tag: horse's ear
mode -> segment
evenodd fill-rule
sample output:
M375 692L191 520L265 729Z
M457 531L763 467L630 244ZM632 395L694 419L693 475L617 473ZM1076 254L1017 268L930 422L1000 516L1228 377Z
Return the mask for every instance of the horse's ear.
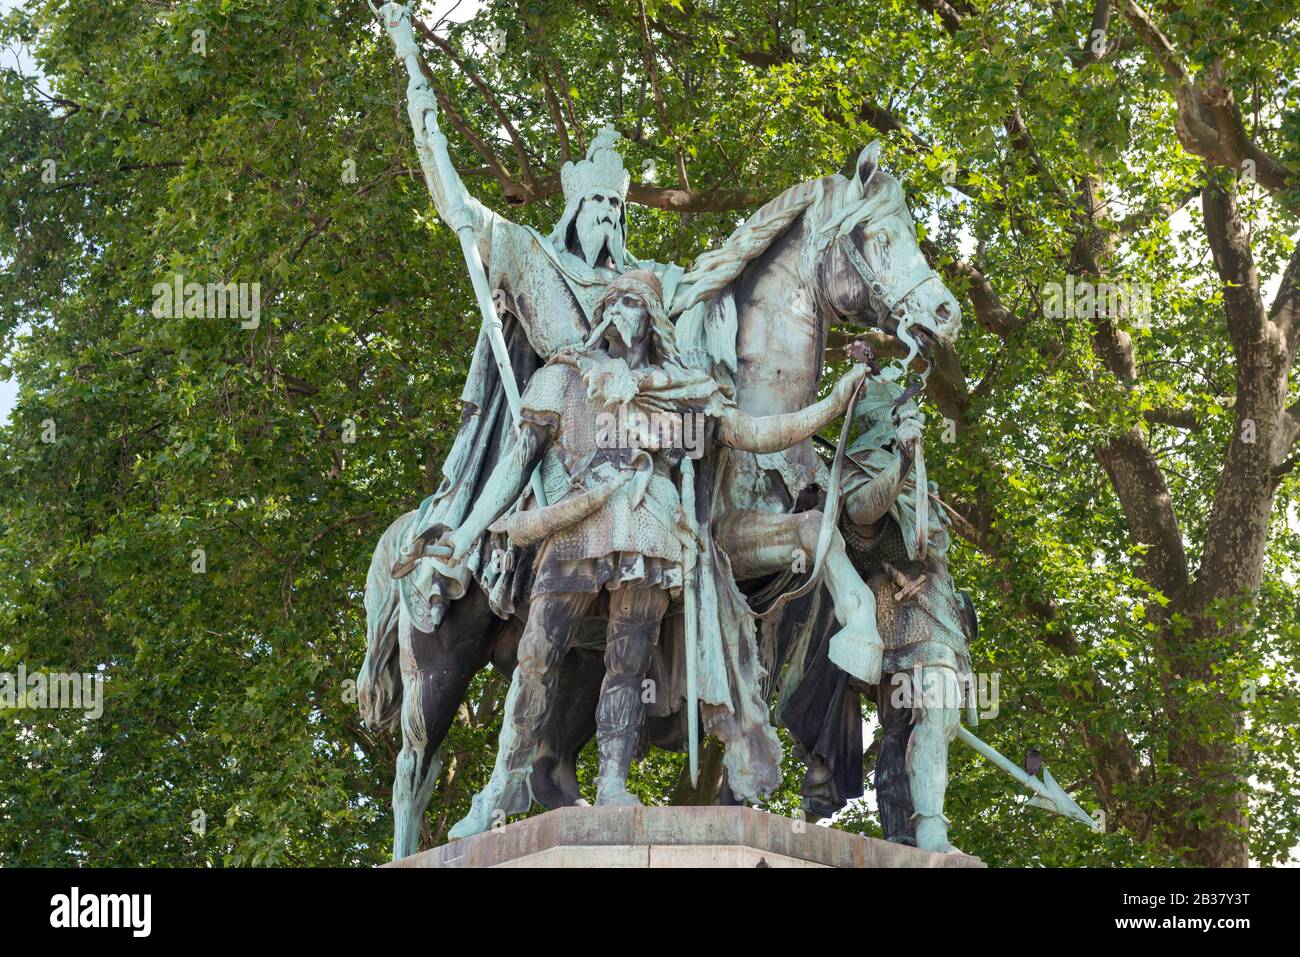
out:
M865 193L866 186L879 168L880 148L880 141L873 141L862 150L857 159L856 166L856 175L860 189Z

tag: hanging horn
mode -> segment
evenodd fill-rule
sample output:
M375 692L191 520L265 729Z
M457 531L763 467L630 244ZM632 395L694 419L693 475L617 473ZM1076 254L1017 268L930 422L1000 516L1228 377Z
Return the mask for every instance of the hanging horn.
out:
M613 480L551 505L515 513L505 520L499 520L491 526L491 531L498 533L504 531L515 545L524 546L535 543L555 531L572 525L589 516L604 506L608 500L633 478L636 473L624 472Z

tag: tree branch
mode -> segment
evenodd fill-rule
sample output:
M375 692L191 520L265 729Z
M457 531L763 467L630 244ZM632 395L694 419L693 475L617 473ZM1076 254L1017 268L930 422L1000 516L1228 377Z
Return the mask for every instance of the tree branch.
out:
M1263 150L1247 133L1241 113L1233 94L1224 81L1222 60L1216 59L1198 80L1193 79L1176 48L1155 23L1148 12L1134 0L1125 0L1123 13L1164 72L1176 84L1175 95L1178 117L1174 127L1179 139L1187 150L1213 165L1241 171L1248 160L1253 166L1254 180L1279 197L1293 185L1298 177L1297 172ZM1294 211L1300 207L1292 196L1286 202Z
M1300 243L1298 243L1285 270L1277 292L1269 311L1269 318L1284 338L1290 359L1294 361L1300 341Z
M1259 588L1276 483L1274 472L1289 450L1289 416L1284 407L1291 361L1280 329L1268 319L1260 296L1257 272L1246 229L1232 193L1213 185L1202 196L1205 230L1223 287L1226 318L1236 362L1236 423L1216 488L1195 590L1200 607L1217 598L1238 598Z
M921 244L930 262L939 261L939 268L949 280L965 287L972 304L977 320L983 328L1005 340L1014 332L1026 324L1024 319L1005 306L987 276L975 265L960 259L943 260L939 249L927 240Z
M1239 216L1234 195L1216 186L1210 186L1201 194L1206 236L1211 249L1216 269L1223 283L1223 294L1229 333L1240 361L1261 335L1268 320L1260 294L1258 274L1244 224Z
M540 68L541 79L547 108L560 141L561 162L567 162L572 159L572 150L565 121L545 65Z
M668 116L660 88L653 41L650 36L645 7L643 0L638 0L642 31L642 46L643 58L651 84L657 114L665 135L673 139L679 183L682 190L690 190L686 170L684 156Z
M704 189L681 189L660 187L633 181L628 188L628 200L645 206L680 212L719 212L754 207L765 201L768 197L756 190L726 188Z
M412 16L412 21L422 34L441 49L463 73L467 76L483 97L512 142L520 176L524 185L531 187L533 183L533 174L524 142L510 118L492 91L477 73L468 67L448 40L439 36L418 18Z
M1186 553L1170 493L1163 473L1141 434L1135 429L1116 436L1095 450L1124 511L1132 543L1145 547L1140 563L1142 579L1169 598L1179 598L1188 586L1189 573Z

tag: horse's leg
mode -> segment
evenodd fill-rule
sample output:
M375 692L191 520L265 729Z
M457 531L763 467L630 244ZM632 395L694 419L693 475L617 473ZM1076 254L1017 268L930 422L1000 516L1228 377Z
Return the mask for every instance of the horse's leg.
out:
M823 513L815 510L784 514L750 510L737 510L729 513L720 525L718 540L730 558L737 580L756 578L787 570L798 557L809 564L815 556ZM835 614L841 628L831 639L829 655L832 662L865 684L875 684L879 681L883 655L883 644L877 628L875 598L847 555L843 539L838 529L832 529L830 544L823 563L824 580L833 601Z
M596 732L596 708L605 671L602 654L578 646L569 651L562 664L556 698L557 703L540 741L534 761L530 784L534 799L548 809L575 805L581 798L576 769L580 752Z
M396 861L418 851L420 824L441 768L437 744L432 741L428 732L428 718L437 719L437 714L425 715L436 707L438 696L426 691L427 680L414 665L417 647L435 641L434 636L418 632L403 608L399 620L399 640L403 694L401 719L402 747L397 759L392 792L392 804L394 832L392 858Z
M539 740L553 709L561 664L572 642L574 630L595 596L581 592L551 592L533 596L523 634L518 644L517 663L503 707L502 727L498 739L496 759L489 780L472 800L469 812L449 830L448 837L454 840L480 833L509 816L527 811L531 804L528 782L532 762Z
M474 675L486 664L502 623L488 608L487 596L476 585L446 609L444 619L433 633L422 632L413 626L403 609L399 626L402 683L404 692L402 714L403 746L398 758L392 798L394 821L393 860L413 854L418 850L421 823L442 765L437 752Z

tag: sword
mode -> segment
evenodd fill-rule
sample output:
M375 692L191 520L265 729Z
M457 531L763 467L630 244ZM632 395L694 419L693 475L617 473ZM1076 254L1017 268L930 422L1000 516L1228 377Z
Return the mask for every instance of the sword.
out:
M1084 811L1054 779L1046 767L1042 767L1043 781L1029 774L960 725L955 737L972 748L1031 791L1035 795L1028 800L1029 804L1046 809L1081 823L1098 833L1102 831L1101 823Z
M684 631L686 663L686 694L688 737L688 764L692 788L697 786L698 774L699 718L698 693L698 581L702 574L701 559L698 552L699 532L696 510L693 460L686 456L681 463L681 496L683 512L686 517L691 541L689 552L695 557L686 576L684 600Z
M445 185L449 207L447 220L457 234L506 398L508 407L516 424L520 422L520 396L502 329L502 322L493 302L484 266L479 252L469 211L457 192L449 187L457 179L448 154L447 138L438 125L436 112L425 112L426 144L431 151L439 180ZM369 0L370 8L381 20L411 80L424 82L409 12L401 3L388 2L379 7ZM547 504L539 467L532 475L532 488L539 505Z

